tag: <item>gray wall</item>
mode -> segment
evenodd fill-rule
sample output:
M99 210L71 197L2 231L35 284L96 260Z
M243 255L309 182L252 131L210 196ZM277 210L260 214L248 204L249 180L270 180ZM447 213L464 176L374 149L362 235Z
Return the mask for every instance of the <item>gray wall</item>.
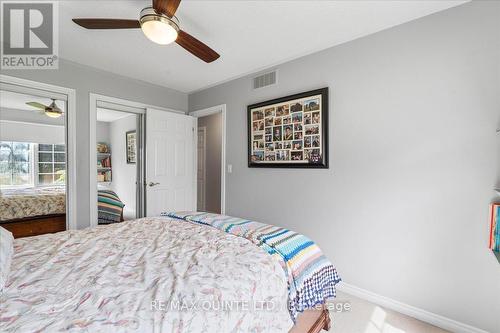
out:
M53 143L58 144L65 143L64 117L56 118L52 118L48 117L44 114L37 111L31 111L12 109L0 107L0 140L7 141L33 142L36 143ZM25 96L29 98L30 95Z
M198 127L206 126L206 205L205 210L210 212L221 213L221 167L222 145L222 113L217 113L207 116L198 118Z
M60 60L59 70L1 70L0 73L26 79L76 89L77 110L76 121L77 125L76 142L76 158L77 186L78 190L77 197L77 228L89 227L89 147L88 139L89 135L89 93L95 93L173 109L187 111L187 94L170 89L135 80L71 62Z
M487 248L488 228L488 204L492 199L497 170L498 137L495 133L500 114L500 2L476 1L433 15L278 66L279 76L278 85L252 92L249 76L189 95L189 107L191 111L226 103L227 107L227 163L233 165L233 173L227 175L227 213L287 227L310 236L336 265L345 282L420 308L493 332L500 332L500 264ZM247 167L246 105L325 86L330 87L330 170L251 169Z
M19 122L5 121L0 118L0 141L28 142L33 143L58 144L65 144L65 130L64 126L40 124L35 122Z
M39 124L56 125L65 125L64 117L56 118L47 117L46 115L39 112L27 111L0 107L0 120L7 120L21 122L35 123ZM61 104L63 102L57 102Z
M109 145L110 143L110 123L106 122L98 121L96 123L96 142L99 143L105 143Z

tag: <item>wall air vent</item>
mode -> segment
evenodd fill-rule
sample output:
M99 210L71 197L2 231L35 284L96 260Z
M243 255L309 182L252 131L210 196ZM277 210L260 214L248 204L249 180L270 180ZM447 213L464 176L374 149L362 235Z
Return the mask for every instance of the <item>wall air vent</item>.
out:
M257 89L276 84L277 78L277 73L276 71L272 71L258 76L253 78L253 89Z

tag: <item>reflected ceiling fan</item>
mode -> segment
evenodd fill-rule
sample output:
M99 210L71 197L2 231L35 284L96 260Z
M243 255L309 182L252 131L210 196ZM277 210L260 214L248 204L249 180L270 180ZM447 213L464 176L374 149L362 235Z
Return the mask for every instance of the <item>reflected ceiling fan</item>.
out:
M215 61L220 55L202 42L180 29L178 20L175 14L181 0L152 0L152 7L147 7L140 11L140 20L120 19L90 18L74 18L73 22L87 29L128 29L141 28L146 37L157 44L166 45L175 42L194 55L208 63Z
M42 114L43 113L49 117L54 118L58 118L62 116L63 115L63 111L56 105L55 100L56 99L52 99L52 102L49 106L45 105L38 102L27 102L26 104L35 108L42 110Z

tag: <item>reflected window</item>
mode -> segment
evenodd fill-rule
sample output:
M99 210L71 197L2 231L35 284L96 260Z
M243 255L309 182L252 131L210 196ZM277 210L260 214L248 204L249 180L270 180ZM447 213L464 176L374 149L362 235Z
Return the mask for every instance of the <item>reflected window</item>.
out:
M0 186L5 187L28 186L33 186L33 169L32 165L33 155L33 145L29 143L9 142L0 142Z
M38 164L37 162L38 170L38 184L43 185L58 185L65 184L65 164L66 158L64 145L47 144L38 144Z
M65 145L59 144L44 144L0 141L0 187L4 188L27 187L41 186L64 185L66 176L66 158Z

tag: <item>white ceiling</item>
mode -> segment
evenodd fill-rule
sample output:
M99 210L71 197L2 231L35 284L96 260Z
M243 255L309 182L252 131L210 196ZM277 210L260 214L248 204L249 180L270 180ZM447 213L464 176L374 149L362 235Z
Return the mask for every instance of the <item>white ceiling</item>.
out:
M206 64L188 53L176 44L164 46L156 45L145 38L140 30L86 30L74 24L70 19L76 17L137 18L141 9L150 5L150 1L60 1L60 57L112 72L186 92L191 92L250 73L342 43L461 4L468 1L427 0L405 1L236 1L182 1L177 13L182 29L203 41L221 54L221 58L212 64Z
M131 116L135 116L133 114L129 113L112 110L103 108L97 108L97 112L96 117L97 121L106 122L112 122L116 120Z

